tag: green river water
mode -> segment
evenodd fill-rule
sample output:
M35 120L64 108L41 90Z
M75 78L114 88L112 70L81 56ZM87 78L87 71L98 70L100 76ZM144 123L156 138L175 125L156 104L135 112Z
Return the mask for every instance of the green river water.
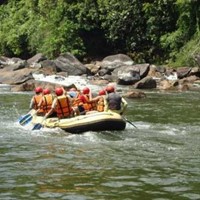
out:
M19 200L23 199L30 200L48 199L73 200L166 200L200 200L200 121L199 117L200 113L200 92L168 92L147 91L147 97L144 99L127 99L129 105L126 117L138 128L136 129L128 122L125 131L99 132L88 132L78 135L73 135L58 129L48 129L32 132L19 126L17 122L18 117L27 112L30 99L33 94L27 93L0 93L0 200Z

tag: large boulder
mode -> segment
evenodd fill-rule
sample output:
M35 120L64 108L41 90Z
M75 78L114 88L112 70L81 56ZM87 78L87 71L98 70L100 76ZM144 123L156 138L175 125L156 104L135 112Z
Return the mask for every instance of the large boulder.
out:
M2 57L6 60L5 61L4 65L11 65L19 62L20 63L22 61L24 61L20 58L14 57L10 58L6 57Z
M148 76L144 78L136 83L134 84L136 85L134 85L136 89L152 89L157 87L157 84L155 80L151 77Z
M119 70L118 73L118 78L117 83L121 85L131 85L135 83L140 80L140 75L138 71L133 71L135 70L125 68L125 70Z
M177 80L171 80L165 79L161 81L160 82L157 88L161 90L173 90L177 89L179 85L179 81Z
M4 68L0 70L0 82L7 84L14 85L21 84L31 79L33 79L32 72L33 74L34 70L29 68L20 69L16 71L9 71L5 68Z
M0 56L0 64L1 66L9 64L8 63L8 61L10 58L4 56Z
M118 54L114 55L108 56L103 59L101 64L101 68L104 68L110 70L108 71L113 71L113 70L122 66L129 66L134 64L133 60L128 56L123 54Z
M194 75L198 77L200 77L200 67L193 67L190 72L189 76L193 76Z
M135 65L127 66L122 66L114 70L112 73L113 76L116 77L116 82L117 80L118 84L126 85L130 85L135 83L139 81L140 79L144 78L148 74L150 67L150 65L148 64L139 64Z
M76 58L71 54L69 53L64 53L66 54L62 54L57 58L56 58L55 62L58 73L59 72L63 71L68 73L68 75L78 75L89 74L89 70Z
M41 53L39 53L29 59L27 61L30 66L32 65L33 67L36 63L40 63L42 61L47 60L46 56Z
M25 60L21 60L17 62L12 64L7 65L4 67L5 71L16 71L24 68L27 67L27 62Z
M100 66L92 63L88 64L85 64L85 66L88 70L89 68L89 70L93 76L94 75L97 74L100 69Z
M50 75L57 72L57 68L55 62L51 60L45 60L41 62L40 62L43 73L43 74L48 75Z
M178 78L182 78L187 77L190 73L192 69L191 67L181 67L176 70L177 72Z

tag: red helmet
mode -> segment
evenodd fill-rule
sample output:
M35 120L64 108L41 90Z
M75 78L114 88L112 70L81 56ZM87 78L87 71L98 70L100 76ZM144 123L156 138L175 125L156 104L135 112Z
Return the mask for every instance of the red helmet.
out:
M88 87L84 87L86 88L83 88L82 93L85 94L89 94L90 90Z
M61 96L63 93L63 89L61 88L57 88L56 87L55 92L57 96Z
M44 95L49 94L51 93L49 89L44 89L43 92Z
M106 95L106 91L102 89L102 90L99 91L99 95Z
M36 87L35 89L35 93L39 93L43 92L43 89L40 87Z
M106 87L106 91L109 93L111 93L115 91L115 88L112 86L110 85Z

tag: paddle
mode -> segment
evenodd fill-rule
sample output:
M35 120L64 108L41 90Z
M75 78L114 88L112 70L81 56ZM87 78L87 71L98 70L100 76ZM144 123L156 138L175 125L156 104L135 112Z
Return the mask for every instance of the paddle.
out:
M43 121L47 118L45 117L44 117L41 122L42 123L37 123L33 126L32 130L39 130L44 126L42 125Z
M25 126L26 125L30 122L31 122L32 119L34 114L36 114L36 111L35 110L31 110L30 112L23 116L19 118L19 121L20 125Z
M32 120L33 116L29 113L25 115L21 117L20 117L19 121L20 125L22 125L23 126L27 124Z
M136 126L130 121L125 117L123 115L123 119L127 122L133 126L137 129L138 129L137 126Z
M40 123L37 123L33 126L32 130L39 130L44 126Z

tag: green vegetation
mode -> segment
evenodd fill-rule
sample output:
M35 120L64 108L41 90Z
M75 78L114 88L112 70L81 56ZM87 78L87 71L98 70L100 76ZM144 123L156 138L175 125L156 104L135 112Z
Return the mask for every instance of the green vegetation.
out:
M122 0L30 0L6 0L0 2L0 54L11 57L14 56L25 58L29 57L39 52L45 54L50 58L54 58L64 52L70 52L80 59L87 58L103 57L111 54L120 53L128 54L137 62L145 62L167 64L178 66L195 65L194 56L200 52L200 6L198 0Z

